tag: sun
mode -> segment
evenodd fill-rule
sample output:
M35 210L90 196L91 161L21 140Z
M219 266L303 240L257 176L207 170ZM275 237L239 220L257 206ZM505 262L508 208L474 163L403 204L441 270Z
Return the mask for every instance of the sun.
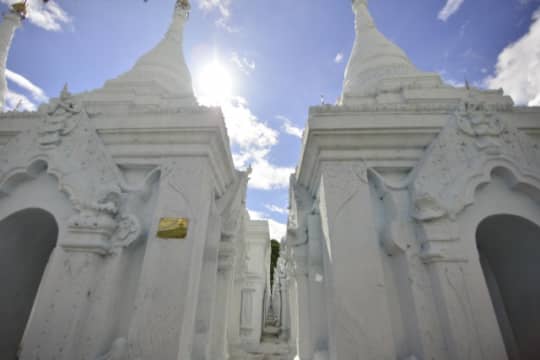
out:
M226 67L215 58L213 61L203 66L196 77L195 86L198 100L202 105L213 106L221 106L232 98L232 92L233 82L230 73Z

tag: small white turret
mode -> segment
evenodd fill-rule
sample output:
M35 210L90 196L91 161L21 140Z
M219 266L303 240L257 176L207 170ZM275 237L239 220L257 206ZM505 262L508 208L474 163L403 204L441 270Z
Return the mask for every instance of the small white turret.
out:
M162 41L138 60L132 69L115 79L107 81L104 87L89 96L106 94L111 95L115 93L121 98L126 99L126 96L135 102L140 103L152 102L157 97L174 98L175 105L195 105L196 101L193 93L191 75L186 65L182 48L184 27L189 15L190 5L187 0L176 0L173 18L170 26Z
M0 110L2 110L4 106L5 98L7 91L7 82L5 76L7 59L9 51L15 31L21 24L21 22L26 13L26 9L23 3L18 3L13 5L8 12L4 14L2 23L0 25Z
M355 16L355 24L356 38L346 70L341 103L354 103L355 99L373 96L383 91L394 91L405 86L429 85L436 86L441 83L439 75L424 73L418 70L410 61L404 51L381 34L376 27L368 9L368 0L353 0L352 5Z

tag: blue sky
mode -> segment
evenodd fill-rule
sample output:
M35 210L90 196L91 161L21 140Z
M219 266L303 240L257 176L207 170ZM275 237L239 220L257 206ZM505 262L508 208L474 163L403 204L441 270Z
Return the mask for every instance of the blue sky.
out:
M192 0L192 12L185 30L184 53L196 87L202 70L216 57L233 80L231 94L222 104L238 168L253 163L253 172L248 193L248 207L254 217L269 218L274 238L283 233L286 216L288 177L298 162L300 154L300 135L306 121L309 106L320 104L321 94L329 104L340 96L344 70L354 41L354 23L350 0ZM478 87L503 88L520 105L540 105L540 0L371 0L369 6L380 30L405 50L415 65L423 70L438 72L449 83L460 87L465 80ZM10 108L32 109L41 102L58 95L64 83L68 82L72 93L101 87L105 81L129 69L139 56L151 48L161 39L170 21L174 0L91 0L52 0L43 8L37 0L31 0L30 18L16 34L7 63L10 92L6 103ZM11 0L0 0L3 12Z

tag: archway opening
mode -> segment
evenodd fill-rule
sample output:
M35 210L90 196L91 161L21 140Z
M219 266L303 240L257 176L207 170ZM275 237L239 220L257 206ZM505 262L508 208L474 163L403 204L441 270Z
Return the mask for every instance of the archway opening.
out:
M538 359L540 355L540 285L538 285L538 277L540 273L540 227L524 218L512 215L496 215L484 219L478 226L476 236L478 250L483 271L508 354L510 359Z
M16 359L19 347L43 274L51 253L57 241L58 233L58 226L53 215L43 210L35 208L29 208L12 214L0 221L0 353L4 359Z

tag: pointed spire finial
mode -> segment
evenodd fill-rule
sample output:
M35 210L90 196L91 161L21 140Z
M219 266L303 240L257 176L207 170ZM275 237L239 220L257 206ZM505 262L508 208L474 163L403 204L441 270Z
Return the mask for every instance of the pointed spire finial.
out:
M190 10L191 8L191 4L190 6L189 0L177 0L176 5L177 8L180 8L184 10Z
M64 85L60 94L60 99L64 99L63 100L68 98L71 97L71 94L68 89L68 84L67 81Z
M191 7L188 0L176 0L171 23L163 39L151 50L142 56L136 63L131 70L106 83L103 89L105 91L114 88L125 90L126 89L133 94L138 92L130 90L136 88L145 89L140 93L152 91L179 99L179 103L191 106L196 104L195 98L193 94L191 75L186 65L182 48L184 27Z
M16 14L17 14L22 18L20 19L25 19L27 15L27 4L26 6L27 0L15 3L14 2L11 6L11 11Z
M344 85L341 103L347 103L357 98L374 96L382 90L394 90L398 89L415 77L430 76L434 75L423 73L416 69L402 49L386 38L377 28L368 8L368 0L352 0L352 6L355 17L355 26L356 38L345 73ZM435 83L441 79L434 79L430 82Z

